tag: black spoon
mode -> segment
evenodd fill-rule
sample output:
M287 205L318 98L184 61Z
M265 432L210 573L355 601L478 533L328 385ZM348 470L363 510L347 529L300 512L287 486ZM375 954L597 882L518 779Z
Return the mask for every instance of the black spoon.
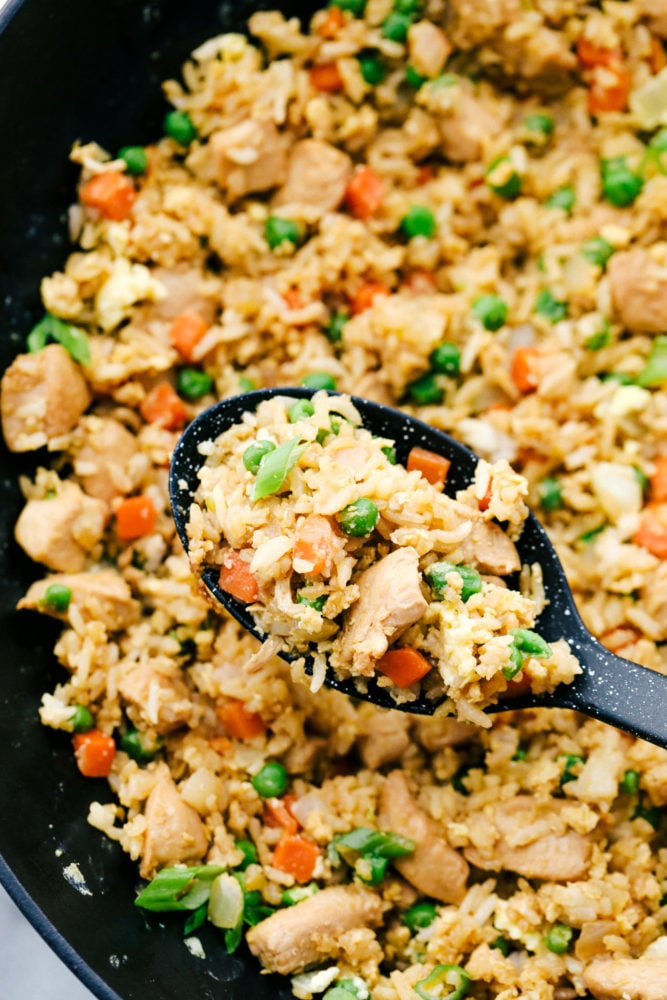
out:
M501 699L485 711L491 712L541 706L573 709L613 725L643 739L667 747L667 677L610 653L586 629L577 611L562 566L542 526L531 513L517 544L522 564L538 562L542 568L547 603L535 626L548 642L565 637L584 670L571 684L558 686L552 693L535 694L530 692ZM198 471L204 460L197 447L204 441L212 440L242 419L244 412L255 410L260 403L276 395L309 399L315 391L302 388L282 388L255 391L223 400L200 414L188 427L174 450L170 472L170 496L177 530L187 552L188 547L187 524L192 499L199 484ZM415 444L448 457L452 463L447 482L447 492L453 494L471 483L478 458L472 451L440 431L403 412L356 397L351 397L366 427L378 436L394 439L398 461L404 465L409 451ZM357 690L354 678L339 679L330 667L324 683L352 697L361 698L380 706L431 716L441 701L420 696L417 700L397 705L386 690L371 680L365 693ZM246 606L219 588L217 570L209 569L200 574L203 582L217 601L259 640L267 637L258 630ZM290 661L298 654L283 653L283 658Z

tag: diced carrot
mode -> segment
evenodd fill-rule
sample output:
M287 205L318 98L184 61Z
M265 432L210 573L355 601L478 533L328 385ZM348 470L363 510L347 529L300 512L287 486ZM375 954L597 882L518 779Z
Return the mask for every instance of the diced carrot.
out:
M289 288L282 296L288 307L292 310L303 308L303 301L299 289L295 288Z
M662 69L667 65L667 57L662 42L654 35L651 39L651 50L649 60L649 64L652 74L656 75Z
M659 457L655 463L655 470L650 478L650 495L651 501L660 502L667 501L667 454Z
M652 502L645 507L641 515L639 528L633 537L633 541L647 550L660 559L667 559L667 502Z
M436 279L432 272L422 269L412 271L405 277L404 284L407 289L414 294L421 295L432 294L437 288L437 284Z
M133 206L136 199L136 191L132 180L121 171L109 170L95 176L85 183L80 190L80 200L84 205L98 210L103 217L115 221L121 221L127 217Z
M292 554L292 558L295 571L300 573L307 577L312 577L330 574L333 554L334 531L328 518L322 515L312 514L305 517L297 526Z
M323 92L337 92L343 90L343 81L336 62L314 64L309 71L309 76L312 86L316 89Z
M285 796L284 798L270 797L265 802L264 821L267 826L283 828L287 833L296 834L298 830L298 822L290 811L290 803L296 800L294 796Z
M95 729L82 733L76 733L72 739L77 765L81 773L87 777L105 777L109 775L116 752L116 746L113 738L100 730Z
M161 382L151 389L139 405L141 414L147 423L157 424L169 430L175 430L183 426L189 416L187 408L172 386L167 382Z
M155 527L157 513L153 501L150 496L140 495L124 499L115 510L116 520L116 531L118 538L124 541L136 539L151 534Z
M286 832L275 848L273 856L273 865L280 870L292 875L297 882L304 883L310 881L313 875L317 861L320 856L320 850L314 842L298 834L294 835Z
M345 202L351 214L357 218L363 220L367 219L376 213L382 204L385 188L384 182L370 167L363 165L356 170L348 183L345 195Z
M336 37L338 33L345 23L345 18L343 12L339 6L332 6L327 9L325 17L320 23L317 29L317 33L322 37L328 39L332 39Z
M478 507L480 511L486 511L490 504L492 496L492 481L490 478L485 492L481 499L478 502Z
M209 325L197 310L186 310L173 320L169 334L171 343L185 360L192 360L193 351L209 329Z
M535 364L541 354L536 347L518 347L514 353L511 365L511 377L518 389L523 393L533 392L537 387L539 382Z
M371 307L375 298L379 296L388 296L391 290L384 284L377 282L370 282L360 286L351 298L351 309L354 314L358 314Z
M577 42L577 56L580 64L586 68L593 68L599 66L605 66L622 61L623 55L620 49L612 49L599 46L594 43L582 35Z
M266 732L266 727L261 717L258 713L249 712L241 700L231 699L216 707L216 713L218 718L233 739L246 740L262 735Z
M211 738L208 740L209 746L219 754L224 755L231 749L232 745L231 741L227 737L221 736Z
M419 471L426 480L433 485L444 485L451 463L447 458L429 450L414 446L408 454L407 471Z
M621 62L616 62L599 66L594 69L588 93L588 108L593 115L603 112L622 111L626 109L631 86L631 75Z
M424 164L419 167L416 180L417 186L421 186L431 181L435 175L435 167L431 164Z
M259 589L257 581L250 568L250 563L243 558L240 551L230 549L225 553L220 571L219 582L220 588L242 602L249 603L256 601L259 596Z
M418 651L411 647L400 647L387 652L377 663L377 669L400 687L407 687L427 674L432 668L431 663Z

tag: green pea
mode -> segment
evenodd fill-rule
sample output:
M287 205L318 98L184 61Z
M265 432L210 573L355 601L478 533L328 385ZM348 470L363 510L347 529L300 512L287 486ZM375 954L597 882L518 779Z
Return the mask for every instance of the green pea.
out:
M569 308L567 301L557 300L553 294L549 289L544 289L539 293L535 302L534 309L535 313L544 317L552 323L559 322L567 317Z
M139 730L132 728L120 736L120 747L124 751L134 760L138 763L143 764L152 761L162 746L162 741L159 736L153 742L143 733Z
M430 926L437 917L437 907L432 903L426 902L422 902L414 905L403 915L403 922L412 932Z
M419 405L440 404L444 398L444 391L440 386L435 372L427 372L408 385L407 390L407 394L413 402Z
M576 194L574 188L570 185L565 185L553 193L546 201L546 207L552 209L560 209L570 214L576 203Z
M174 109L168 112L164 119L164 130L167 136L171 138L182 146L186 146L193 142L198 136L198 132L190 116L187 112Z
M591 263L604 269L611 256L616 252L616 248L608 241L601 237L592 237L584 242L581 249L582 255Z
M612 341L612 336L609 324L605 322L602 329L588 337L584 342L584 346L587 350L596 351L610 345Z
M578 776L578 772L574 774L574 769L579 767L585 763L584 759L581 755L575 754L568 754L564 757L565 762L563 770L561 774L560 781L561 786L576 780Z
M235 847L243 853L243 860L237 867L243 870L251 864L258 862L258 852L254 843L247 839L237 839L235 842Z
M505 324L508 314L508 305L501 297L495 294L484 294L473 301L471 309L472 314L481 322L485 329L494 332L501 328Z
M507 957L510 953L512 947L510 941L506 938L502 936L498 936L490 945L490 948L499 950L504 957Z
M75 711L70 720L71 726L73 731L78 733L82 732L86 732L93 728L94 724L94 717L88 708L78 703L75 707Z
M398 43L403 43L407 40L407 35L412 19L410 16L399 12L391 12L381 25L381 32L383 37Z
M379 512L375 503L367 498L361 497L347 506L338 514L337 519L344 533L353 537L365 537L371 534L379 521Z
M359 858L355 864L354 869L355 873L360 880L368 885L375 886L380 884L384 878L389 864L389 858L368 854Z
M652 137L648 145L650 149L660 152L667 151L667 128L662 128Z
M444 597L448 585L447 576L453 572L460 577L462 584L460 595L463 602L467 602L474 594L481 592L482 588L482 581L480 575L473 567L462 564L456 564L446 561L441 561L433 564L425 571L425 575L437 599Z
M72 597L72 589L64 584L54 583L47 586L43 597L39 602L41 606L48 608L58 613L64 613L68 610Z
M183 368L178 371L177 376L177 389L180 395L190 401L196 401L210 392L213 386L213 378L205 372L192 368Z
M498 196L508 200L516 199L520 194L522 189L522 179L508 156L500 156L492 161L486 173L486 182L490 189Z
M268 440L262 440L250 445L245 450L243 454L242 459L245 468L255 476L258 472L262 459L268 454L276 450L276 444Z
M239 378L239 389L241 393L245 393L250 392L257 389L257 385L255 381L247 376L241 375Z
M554 120L550 115L543 113L534 113L523 119L523 128L530 133L534 133L537 137L545 139L550 137L554 130Z
M639 787L640 775L637 770L627 769L624 774L620 784L622 789L626 794L633 795L637 794Z
M606 372L598 373L597 377L602 383L615 382L619 385L625 386L635 384L635 380L629 375L623 372L610 372Z
M366 0L330 0L328 7L338 6L342 10L351 13L356 18L360 18L364 13L366 5Z
M390 464L393 465L397 464L397 456L395 447L391 446L384 446L380 449Z
M572 928L564 924L556 923L550 929L545 937L545 944L548 950L556 954L563 954L567 952L573 939L574 932Z
M408 15L414 19L421 13L423 7L421 0L394 0L393 9L396 12Z
M526 760L528 756L528 752L527 748L523 747L518 747L511 759L515 761L521 762Z
M269 216L265 222L264 231L264 236L270 248L275 249L284 242L289 242L296 246L301 242L301 230L298 224L292 220L276 216Z
M667 382L667 335L660 335L655 338L645 365L636 377L636 384L645 387L658 387Z
M563 502L562 497L562 488L559 480L554 477L545 477L540 483L538 487L539 501L542 508L547 511L552 511L561 507Z
M662 824L662 812L660 808L656 806L650 806L640 803L635 808L632 814L631 819L641 818L650 824L654 830L658 830Z
M371 86L375 86L383 82L387 74L387 70L383 61L378 55L372 54L362 54L358 58L359 67L364 81Z
M349 322L350 318L349 314L343 313L333 313L328 326L325 330L325 334L331 343L340 343L342 340L344 327Z
M251 784L261 797L278 797L283 795L287 788L288 784L288 777L286 769L280 762L271 762L264 765L255 776L251 779Z
M419 89L429 78L421 74L412 66L408 65L405 71L405 80L412 88Z
M435 235L437 228L437 222L434 214L428 207L419 205L413 205L405 216L401 219L400 226L407 238L410 239L420 236L430 238Z
M315 390L327 390L334 391L336 388L336 381L334 377L327 373L323 372L314 372L304 377L301 382L301 386Z
M288 408L288 416L291 423L295 423L313 416L315 411L314 406L310 400L306 399L299 399Z
M617 157L612 159L602 160L600 165L602 193L604 198L616 207L626 207L634 202L643 189L643 179L631 170L627 165L625 157Z
M141 175L145 173L148 167L148 157L145 148L141 146L125 146L118 152L118 158L125 162L127 172L135 176Z
M429 359L432 370L438 373L450 375L455 375L460 373L461 352L460 348L455 343L448 341L444 341L435 348L431 354Z

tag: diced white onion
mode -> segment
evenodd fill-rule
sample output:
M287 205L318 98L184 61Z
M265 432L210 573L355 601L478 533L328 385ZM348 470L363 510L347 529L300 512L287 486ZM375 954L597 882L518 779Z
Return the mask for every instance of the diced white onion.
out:
M227 873L222 873L212 882L208 906L208 919L217 927L223 929L231 929L237 925L242 916L244 902L242 889L237 879Z
M644 129L652 129L658 126L667 124L667 66L657 74L651 77L640 87L631 93L629 100L630 109L640 127Z
M609 462L601 462L594 466L591 475L591 482L593 491L605 513L614 524L623 514L637 512L642 508L642 488L632 467L624 464Z

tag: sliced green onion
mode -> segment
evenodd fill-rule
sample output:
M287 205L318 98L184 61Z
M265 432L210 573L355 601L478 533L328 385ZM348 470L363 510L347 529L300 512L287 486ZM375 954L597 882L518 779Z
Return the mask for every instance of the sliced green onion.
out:
M596 351L608 346L612 341L612 335L609 325L606 320L601 330L591 335L584 342L584 346L587 350Z
M212 864L187 868L163 868L135 899L135 905L151 911L159 912L193 910L208 901L213 880L224 872L224 868Z
M322 612L328 599L328 594L322 594L315 598L309 598L306 593L303 591L297 594L296 602L312 608L320 613Z
M437 908L434 903L422 902L413 905L403 916L403 923L413 932L431 925L437 916Z
M551 323L555 323L565 319L568 314L568 302L556 299L550 289L543 289L538 295L534 307L534 312L548 319Z
M525 117L522 124L525 130L530 133L533 133L542 140L547 139L551 136L554 130L554 121L552 116L544 113L534 113Z
M192 934L206 922L208 910L208 903L202 903L198 908L190 912L184 924L183 933L185 937Z
M88 338L84 331L63 321L50 313L46 313L28 335L26 342L29 353L36 353L45 347L49 341L54 341L64 347L75 361L82 364L89 364L91 360Z
M255 381L251 378L242 374L239 378L239 389L241 393L246 393L257 389L257 385Z
M235 847L243 853L243 860L237 867L243 870L251 864L257 863L258 859L258 852L254 843L247 839L237 839L235 842Z
M275 912L273 908L264 903L261 894L257 889L250 891L246 891L244 895L244 909L243 916L244 922L250 926L254 926L261 921Z
M59 613L64 613L68 610L72 597L72 589L64 584L54 583L47 586L43 596L39 602L40 606L44 607Z
M650 824L654 830L658 830L662 824L662 812L660 808L656 806L650 806L640 803L635 808L632 814L631 819L641 818Z
M397 464L397 457L396 450L394 446L383 446L381 450L390 464L393 465Z
M509 631L512 639L509 649L509 663L503 669L504 676L509 680L513 679L522 669L524 660L528 657L545 658L552 655L551 647L539 634L530 629L516 628Z
M276 444L268 440L262 440L254 443L248 446L243 453L242 459L244 467L253 474L256 475L263 459L267 455L276 450Z
M295 438L265 455L261 460L253 487L251 498L254 503L279 491L291 471L296 465L307 446L300 438Z
M499 950L504 957L507 957L512 949L511 942L506 938L502 936L498 936L494 941L490 943L490 948Z
M538 486L539 503L543 510L552 511L560 508L563 502L562 495L562 487L560 481L554 477L545 477Z
M584 242L581 249L582 255L591 263L604 269L611 256L616 252L616 248L608 241L601 237L592 237Z
M330 319L329 324L325 331L327 337L331 343L340 343L342 340L344 326L349 322L350 318L349 314L345 313L333 313Z
M341 834L334 836L332 844L337 852L346 860L350 857L350 852L366 856L382 857L390 860L410 854L414 852L416 845L415 841L396 832L375 830L369 828L361 827L353 830L346 834Z
M314 881L306 885L292 887L285 890L282 894L282 903L286 906L292 906L316 894L319 890L319 886Z
M337 515L337 519L344 533L353 537L365 537L371 534L376 526L379 519L379 512L375 503L367 498L361 497L347 506Z
M377 886L384 880L390 859L384 857L372 854L367 854L361 856L356 862L354 866L355 875L364 883L371 886Z
M460 965L442 964L436 966L429 975L415 984L414 991L421 1000L459 1000L466 996L471 983L471 977ZM450 991L445 993L439 988L444 985L453 987Z
M563 954L567 952L572 941L574 933L572 928L565 924L557 923L550 929L545 937L545 944L547 949L556 954Z
M644 368L640 371L635 380L636 384L643 387L655 387L667 382L667 335L660 335L654 339L650 353Z
M582 533L579 537L579 541L585 543L589 543L599 536L606 528L606 524L603 523Z
M462 564L456 564L446 561L441 561L433 564L425 571L425 575L435 595L439 600L444 597L448 585L447 576L454 573L460 577L462 584L460 595L464 603L468 601L470 597L482 590L482 581L480 575L473 567Z

